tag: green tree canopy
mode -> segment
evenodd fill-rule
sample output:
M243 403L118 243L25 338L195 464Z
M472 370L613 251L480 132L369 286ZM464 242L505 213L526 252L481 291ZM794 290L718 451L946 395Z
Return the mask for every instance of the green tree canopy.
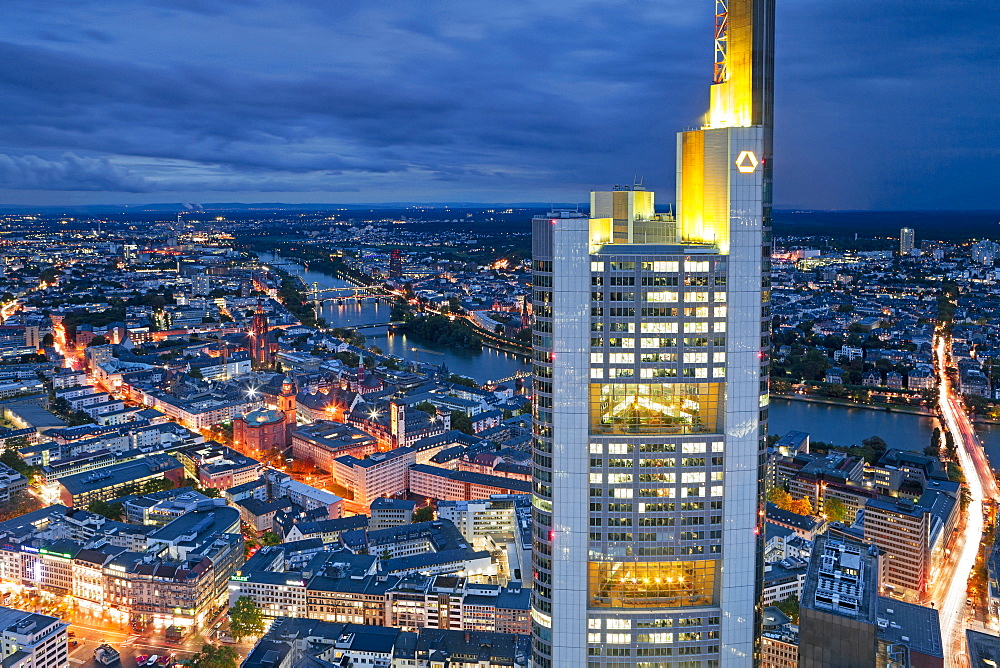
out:
M194 655L191 660L191 664L192 668L238 668L240 661L240 657L234 648L225 645L215 646L208 644L204 644L200 652Z
M122 521L123 515L123 508L121 503L112 503L102 500L94 500L89 503L87 507L88 511L105 517L114 521Z
M421 522L432 521L434 518L434 508L431 506L423 506L414 512L412 520L414 523Z
M253 598L246 596L240 596L229 612L230 622L230 633L233 638L238 641L245 637L262 635L264 631L263 614L260 607Z
M451 414L451 428L469 434L473 434L474 432L471 419L464 411L458 410L454 410Z
M791 595L776 603L775 606L776 607L789 617L792 623L797 624L799 620L799 611L800 605L798 597L794 595Z
M829 521L836 522L843 522L848 519L849 511L842 501L838 499L829 496L825 498L823 508L825 514Z

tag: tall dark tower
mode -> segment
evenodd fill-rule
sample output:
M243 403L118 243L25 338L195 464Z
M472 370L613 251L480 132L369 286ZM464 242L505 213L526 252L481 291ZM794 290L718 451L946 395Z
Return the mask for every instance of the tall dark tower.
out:
M391 251L389 261L389 277L392 279L399 279L403 277L403 259L401 249L395 249Z
M290 374L286 374L282 384L280 392L277 398L277 409L283 412L285 419L285 426L286 430L285 434L284 447L288 448L291 444L291 435L296 426L297 416L296 398L297 394L297 386L293 378Z
M251 357L254 367L260 369L272 367L271 352L269 338L270 331L267 316L263 308L263 300L258 299L257 307L252 319L250 334Z
M655 213L654 193L639 185L591 194L590 215L562 210L533 220L533 520L532 665L536 668L624 668L629 666L750 667L755 661L761 575L762 493L759 471L767 431L770 298L773 26L774 0L717 0L714 29L715 56L708 111L700 128L677 135L677 217Z

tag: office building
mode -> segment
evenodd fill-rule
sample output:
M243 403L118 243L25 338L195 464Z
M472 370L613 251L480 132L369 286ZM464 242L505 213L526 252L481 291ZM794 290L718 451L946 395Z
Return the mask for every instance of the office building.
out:
M0 659L4 668L69 668L67 624L58 618L0 606Z
M922 668L944 668L944 656L938 612L932 608L878 596L878 579L879 561L878 548L853 541L824 536L817 539L804 585L800 608L798 644L798 665L802 668L866 668L870 666L918 666Z
M879 568L877 550L866 545L849 541L840 541L822 536L816 540L800 603L799 646L799 664L800 668L863 667L874 666L877 652L877 585Z
M899 252L901 256L907 256L911 255L915 246L915 234L914 229L905 227L900 229L899 246Z
M702 128L677 135L677 218L655 212L654 194L639 187L592 193L590 218L569 211L536 218L533 223L534 397L534 524L533 662L538 668L654 665L749 666L755 654L761 562L762 488L757 476L766 434L769 295L773 0L733 0L717 3L716 60L709 111Z

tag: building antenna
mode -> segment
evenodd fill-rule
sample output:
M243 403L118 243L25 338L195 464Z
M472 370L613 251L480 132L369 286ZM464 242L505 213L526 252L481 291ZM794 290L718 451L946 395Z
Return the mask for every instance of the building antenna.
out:
M636 175L633 180L633 190L644 190L644 176Z

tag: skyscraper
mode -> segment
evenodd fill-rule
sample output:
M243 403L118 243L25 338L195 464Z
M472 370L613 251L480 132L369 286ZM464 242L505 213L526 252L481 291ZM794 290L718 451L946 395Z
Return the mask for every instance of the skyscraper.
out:
M899 248L899 252L901 256L909 256L912 252L914 248L914 242L915 234L913 229L904 227L900 229Z
M634 666L749 666L753 662L760 568L761 490L758 473L766 433L769 294L773 0L720 0L716 5L716 58L709 112L701 129L678 134L677 218L655 213L653 193L634 186L592 193L590 218L575 212L557 212L533 220L534 408L533 662L537 668Z

